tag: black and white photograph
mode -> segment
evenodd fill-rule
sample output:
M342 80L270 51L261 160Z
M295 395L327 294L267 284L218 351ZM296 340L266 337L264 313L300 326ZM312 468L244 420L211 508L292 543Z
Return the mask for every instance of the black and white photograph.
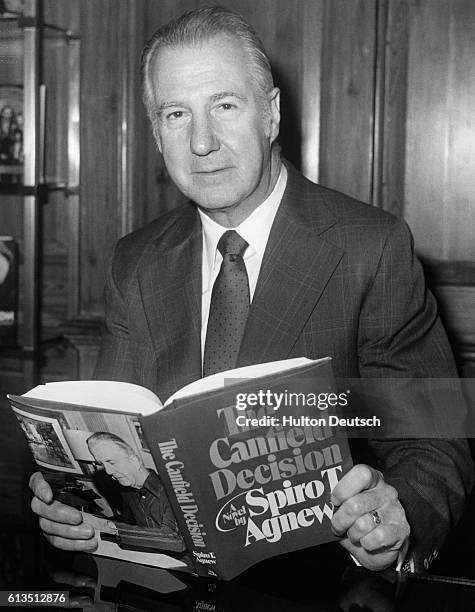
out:
M123 555L125 551L167 551L173 553L183 553L185 548L163 487L144 441L138 437L136 417L114 414L99 414L89 411L26 408L14 403L13 410L20 424L32 454L54 494L56 500L80 511L83 519L94 525L101 540L112 542ZM109 556L111 545L105 544L99 554Z
M0 407L3 417L0 429L0 545L10 552L0 563L0 589L47 591L59 565L75 606L144 605L151 597L157 610L164 601L160 588L177 588L167 604L209 609L260 609L389 610L472 610L475 602L475 1L463 0L0 0ZM164 526L187 572L164 561L147 530ZM120 541L131 580L124 589L110 581L114 559L103 551ZM243 541L219 549L214 504ZM15 282L13 308L2 308L2 276ZM115 410L129 415L128 427L113 427L108 415ZM91 582L86 600L72 589L77 579ZM61 401L40 389L65 384ZM145 532L139 541L122 526L133 522ZM53 408L59 400L87 416L69 421L70 407ZM14 317L7 340L2 338L2 317ZM290 397L307 399L313 392L315 404L291 405ZM2 237L15 244L13 259L2 246ZM160 520L155 520L154 490L159 490ZM78 401L77 383L91 387ZM324 418L329 405L336 412L331 423ZM324 363L324 389L317 373ZM151 557L136 556L142 546ZM371 398L362 389L379 389Z
M21 427L24 432L28 442L29 447L38 465L48 468L48 469L77 474L82 474L82 470L74 457L66 440L58 420L56 418L52 418L30 414L19 409L13 409L16 415Z

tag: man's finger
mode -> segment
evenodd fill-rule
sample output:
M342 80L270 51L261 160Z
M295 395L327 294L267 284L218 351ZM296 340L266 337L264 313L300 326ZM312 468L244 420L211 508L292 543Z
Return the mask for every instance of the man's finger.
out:
M380 492L372 489L354 496L346 500L338 509L334 514L332 520L332 527L336 534L341 535L351 528L359 518L369 514L371 511L379 509L387 500Z
M373 518L370 514L365 514L365 515L357 519L353 525L347 530L347 535L351 542L356 545L360 544L360 540L366 535L376 528L375 522Z
M358 464L353 467L338 483L333 490L331 496L331 500L334 505L338 506L348 499L363 491L376 487L383 479L382 473L364 464Z
M401 548L409 534L409 529L404 526L406 525L391 525L380 525L360 540L360 544L367 552L374 552L382 549L391 550L398 550Z
M36 472L30 477L29 485L35 496L47 504L52 502L53 498L53 494L50 485L46 481L41 473L42 472Z
M39 523L41 530L46 534L72 539L81 539L85 540L93 538L95 532L93 527L83 523L79 525L75 525L65 524L49 520L44 518L40 518Z
M52 503L46 503L37 497L33 497L31 504L31 508L33 512L39 516L55 522L71 525L79 525L82 521L82 515L80 511L72 507L63 504L57 501L53 501Z
M98 543L95 538L88 540L74 540L46 534L44 534L48 542L55 547L64 550L70 551L74 551L93 552L97 547Z

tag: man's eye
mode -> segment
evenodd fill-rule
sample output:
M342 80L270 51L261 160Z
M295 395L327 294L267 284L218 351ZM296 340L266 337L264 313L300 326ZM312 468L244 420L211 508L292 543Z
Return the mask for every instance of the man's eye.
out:
M230 110L236 107L233 104L229 103L222 103L220 106L221 109L226 110Z
M167 115L167 119L172 121L175 120L180 119L184 116L184 112L182 111L175 111Z

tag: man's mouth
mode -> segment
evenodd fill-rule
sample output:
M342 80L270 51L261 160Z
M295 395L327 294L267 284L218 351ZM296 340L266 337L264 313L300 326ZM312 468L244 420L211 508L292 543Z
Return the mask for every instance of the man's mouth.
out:
M193 174L206 175L215 175L226 172L231 168L229 167L225 167L221 168L207 169L202 169L193 171Z

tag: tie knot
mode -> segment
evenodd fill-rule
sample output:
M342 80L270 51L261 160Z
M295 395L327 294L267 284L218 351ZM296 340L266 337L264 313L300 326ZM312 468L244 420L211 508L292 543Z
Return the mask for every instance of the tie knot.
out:
M223 258L225 255L242 256L249 244L234 230L227 230L221 237L218 243L217 247Z

